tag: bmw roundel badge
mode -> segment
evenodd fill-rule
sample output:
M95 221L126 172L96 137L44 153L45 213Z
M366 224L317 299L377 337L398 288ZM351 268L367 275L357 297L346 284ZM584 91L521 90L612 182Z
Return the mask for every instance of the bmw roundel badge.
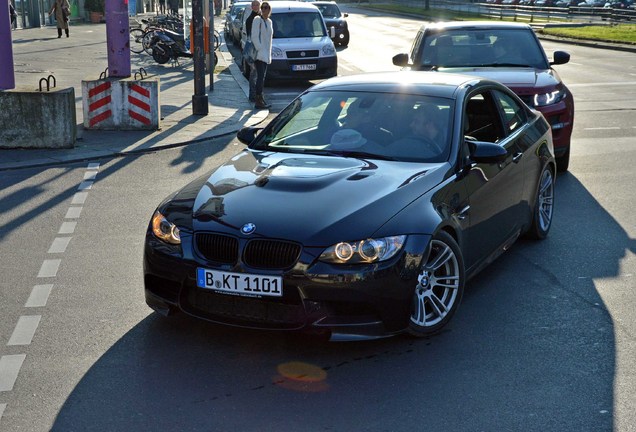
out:
M241 227L241 231L242 233L247 235L251 234L255 231L256 227L255 224L251 223L247 223Z

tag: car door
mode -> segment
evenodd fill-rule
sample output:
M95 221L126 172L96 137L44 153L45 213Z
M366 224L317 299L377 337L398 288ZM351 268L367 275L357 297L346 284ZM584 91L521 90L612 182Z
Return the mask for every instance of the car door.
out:
M466 266L469 270L474 266L488 263L509 246L518 235L520 227L519 217L524 178L522 165L519 163L522 156L516 137L509 134L509 128L502 117L503 110L500 96L493 89L472 94L467 100L464 109L465 154L469 153L468 147L471 140L495 143L507 149L504 162L494 163L478 163L471 161L466 170L463 181L466 187L469 199L469 205L464 213L469 219L466 234Z

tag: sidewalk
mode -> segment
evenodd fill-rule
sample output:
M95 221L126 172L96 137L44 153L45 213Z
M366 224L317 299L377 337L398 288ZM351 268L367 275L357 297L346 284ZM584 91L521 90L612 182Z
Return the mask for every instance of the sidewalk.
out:
M84 130L83 124L81 81L99 77L99 65L107 66L106 24L83 24L71 27L71 37L58 39L55 28L26 29L12 32L16 81L16 89L27 88L31 90L37 87L38 79L53 72L57 81L57 88L75 87L77 125L77 140L74 148L61 150L35 149L0 149L0 171L27 167L53 165L65 162L86 160L174 147L236 133L241 127L258 124L268 116L268 110L255 110L248 100L248 84L223 42L217 53L219 61L215 69L213 91L209 91L209 73L206 73L206 91L209 103L209 113L206 117L192 115L192 98L194 91L192 59L181 59L181 66L157 65L149 54L131 54L132 76L143 66L149 76L155 75L160 77L161 129L156 131L116 131Z

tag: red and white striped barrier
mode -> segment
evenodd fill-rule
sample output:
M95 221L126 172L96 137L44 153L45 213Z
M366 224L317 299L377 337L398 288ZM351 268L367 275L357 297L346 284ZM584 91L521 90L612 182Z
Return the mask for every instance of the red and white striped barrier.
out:
M110 81L93 81L88 84L88 111L85 115L85 128L87 120L90 128L92 128L101 123L105 122L112 117L112 113L111 104L112 100L111 93L112 86Z
M155 78L141 80L125 79L113 79L109 78L92 81L82 81L83 106L84 110L84 129L126 130L156 130L160 128L159 79Z

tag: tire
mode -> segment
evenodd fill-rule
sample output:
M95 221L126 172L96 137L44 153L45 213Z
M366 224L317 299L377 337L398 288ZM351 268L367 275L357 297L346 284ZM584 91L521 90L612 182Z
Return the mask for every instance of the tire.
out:
M533 210L533 214L531 226L527 233L528 237L539 240L545 239L549 232L553 216L554 206L554 174L550 166L545 166L539 179Z
M339 39L338 43L340 46L347 47L349 43L350 39L350 36L348 31L341 36L343 37Z
M557 167L557 171L562 173L567 171L569 167L570 153L570 148L568 148L566 152L563 155L556 158Z
M409 319L408 333L417 337L426 337L434 334L441 330L449 321L456 311L460 303L464 292L465 274L463 259L458 245L451 235L442 230L432 238L421 264L420 272L417 279L417 284L414 290L411 312Z
M140 28L135 28L130 30L130 42L129 40L130 51L135 53L139 53L143 52L144 48L143 43L144 30Z
M143 49L150 55L152 55L152 41L156 30L154 29L145 30L142 41Z
M160 50L155 47L152 51L152 56L155 61L159 64L163 64L167 63L170 59L170 57L169 53L165 51L161 52Z

